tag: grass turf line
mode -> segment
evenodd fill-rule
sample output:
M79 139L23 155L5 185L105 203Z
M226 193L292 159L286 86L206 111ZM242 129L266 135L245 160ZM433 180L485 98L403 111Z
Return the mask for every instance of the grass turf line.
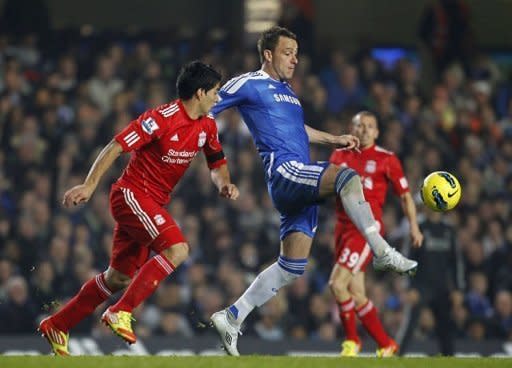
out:
M316 368L344 367L349 368L458 368L473 367L477 368L512 367L512 358L499 359L495 358L437 358L433 357L421 358L389 358L385 359L369 358L341 358L274 356L210 357L202 357L196 356L190 357L124 356L88 356L66 357L40 356L0 356L0 368L42 368L46 367L59 368L99 368L103 367L120 368L173 368L177 367L198 368L220 367L225 368L305 368L309 367Z

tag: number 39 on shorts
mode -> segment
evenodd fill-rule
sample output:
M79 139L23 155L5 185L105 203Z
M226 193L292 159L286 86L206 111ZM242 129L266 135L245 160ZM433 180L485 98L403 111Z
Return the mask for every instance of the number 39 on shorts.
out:
M347 248L344 248L340 256L339 261L340 264L345 264L350 268L354 267L357 263L361 255L357 252L351 252L351 250Z

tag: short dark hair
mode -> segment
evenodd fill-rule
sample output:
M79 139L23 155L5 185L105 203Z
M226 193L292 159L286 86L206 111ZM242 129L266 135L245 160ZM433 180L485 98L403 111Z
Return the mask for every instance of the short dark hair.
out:
M208 91L215 87L220 82L222 78L221 74L210 65L203 63L200 61L195 60L184 65L179 72L176 83L176 88L179 99L187 100L193 97L197 90L202 89Z
M265 31L261 34L259 39L257 45L261 63L263 63L264 59L264 50L271 50L273 53L278 43L280 35L281 36L293 39L294 40L298 40L295 34L286 28L278 26L273 26L273 27Z

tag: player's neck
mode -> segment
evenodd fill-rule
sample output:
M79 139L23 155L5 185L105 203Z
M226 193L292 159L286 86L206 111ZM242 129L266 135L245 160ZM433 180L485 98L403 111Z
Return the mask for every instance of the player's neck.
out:
M368 145L362 146L361 145L361 150L366 150L373 147L375 144L376 143L373 143Z
M280 77L277 73L275 69L273 68L272 64L268 63L264 62L266 63L263 63L261 70L268 74L271 78L277 81L282 81Z
M200 108L199 103L192 98L193 99L185 100L181 100L181 102L184 108L185 112L190 119L195 120L199 119L202 115Z

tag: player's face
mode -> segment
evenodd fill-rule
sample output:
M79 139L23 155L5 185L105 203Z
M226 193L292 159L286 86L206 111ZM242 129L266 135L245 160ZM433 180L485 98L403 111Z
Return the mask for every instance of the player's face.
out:
M293 76L298 60L297 56L298 54L298 43L294 40L290 38L286 37L280 36L274 52L271 53L271 59L270 63L277 76L281 80L290 80Z
M360 140L360 144L362 148L366 148L372 146L375 142L379 134L379 132L376 119L371 116L361 116L352 123L352 128L351 133L356 136Z
M202 90L200 90L199 98L201 113L201 115L206 115L217 102L218 102L219 98L218 93L220 88L220 84L219 82L216 86L209 90L205 92Z

